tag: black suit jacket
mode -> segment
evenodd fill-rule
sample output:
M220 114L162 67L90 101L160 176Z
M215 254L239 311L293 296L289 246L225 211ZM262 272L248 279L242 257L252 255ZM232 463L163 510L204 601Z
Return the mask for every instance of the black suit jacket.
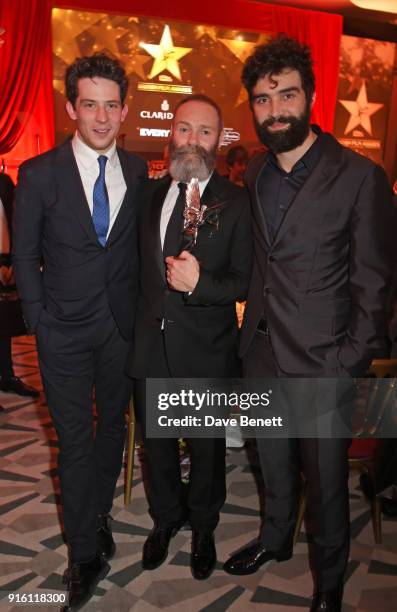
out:
M173 377L193 377L230 376L238 374L237 341L238 332L236 319L235 302L245 298L248 286L252 259L252 243L250 213L248 193L222 177L215 170L202 196L202 203L209 205L223 204L218 219L218 230L207 224L199 229L197 242L192 252L199 261L201 269L198 284L190 296L180 292L169 291L166 281L164 260L160 239L160 220L162 207L172 179L167 177L159 181L147 181L143 188L139 224L139 239L141 263L140 288L137 311L134 352L129 365L129 374L137 378L146 378L153 348L160 331L161 320L165 319L164 338L168 364Z
M44 154L25 162L20 168L15 207L13 257L18 289L29 329L33 332L39 323L75 334L84 334L109 304L120 332L126 339L131 338L137 289L138 266L136 228L136 190L141 178L146 176L146 164L142 159L121 149L117 149L127 189L122 205L109 235L106 246L102 247L98 241L71 144L69 140L62 145Z
M364 375L371 358L387 356L386 331L386 311L387 289L390 282L393 244L391 234L393 209L391 201L391 191L384 171L369 160L340 145L330 134L326 134L324 154L292 203L271 245L257 190L257 179L266 160L266 153L254 158L247 169L246 179L252 202L255 251L253 272L242 331L240 351L241 356L247 352L262 314L267 318L276 360L284 373L295 375L337 375L344 370L358 376Z

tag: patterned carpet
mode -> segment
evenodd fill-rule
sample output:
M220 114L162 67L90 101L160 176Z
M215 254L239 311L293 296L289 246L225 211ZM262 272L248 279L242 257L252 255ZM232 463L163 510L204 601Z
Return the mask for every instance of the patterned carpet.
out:
M255 480L244 450L231 449L227 457L228 495L216 536L219 563L216 570L208 581L196 581L191 576L189 567L190 531L180 532L172 541L167 562L154 572L143 572L140 563L142 545L151 527L138 458L136 462L131 505L125 508L123 497L123 473L118 483L113 512L113 528L118 551L111 563L111 571L97 589L96 596L83 610L99 612L151 612L164 609L171 612L186 610L193 612L254 611L265 608L269 612L284 612L308 608L312 588L304 532L300 537L293 559L285 563L271 565L249 577L232 577L222 572L221 565L231 553L256 536L258 531L258 498ZM13 395L0 393L1 419L0 442L0 598L0 610L32 610L33 605L13 605L7 602L6 593L63 593L62 575L66 566L66 547L61 536L57 504L59 491L56 473L57 444L43 395L35 402ZM363 611L384 612L397 610L397 520L383 519L383 545L375 547L368 505L357 488L357 475L352 473L350 485L352 532L351 558L346 583L343 612ZM17 339L14 344L14 363L17 373L24 381L41 388L33 338ZM60 604L35 604L36 610L59 610Z

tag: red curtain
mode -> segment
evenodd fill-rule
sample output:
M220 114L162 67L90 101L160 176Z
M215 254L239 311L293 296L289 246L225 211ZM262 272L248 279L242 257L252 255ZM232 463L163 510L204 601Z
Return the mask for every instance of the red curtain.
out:
M52 147L54 140L54 117L52 100L51 31L51 0L32 0L28 3L24 0L2 0L0 4L0 25L5 31L2 37L4 42L0 48L0 154L5 154L11 151L19 141L29 121L34 117L36 145L36 152Z
M274 32L284 32L309 45L311 49L314 62L314 69L316 81L316 100L312 114L312 120L331 133L333 126L339 76L339 52L343 21L342 17L321 12L306 10L304 11L287 7L272 6L272 23Z

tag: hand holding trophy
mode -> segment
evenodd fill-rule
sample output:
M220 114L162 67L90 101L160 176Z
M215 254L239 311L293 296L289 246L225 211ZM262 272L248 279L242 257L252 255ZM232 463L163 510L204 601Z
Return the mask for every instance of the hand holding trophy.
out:
M214 226L218 230L218 213L223 204L214 205L210 207L201 203L200 199L199 182L197 178L192 178L187 186L186 195L186 201L183 215L184 219L183 230L183 250L191 251L196 244L198 235L198 228L207 223Z
M188 184L186 191L186 199L183 214L183 223L181 247L181 251L177 257L166 257L167 271L167 281L170 287L175 290L185 292L192 292L198 282L200 271L200 267L199 262L191 252L197 242L199 227L207 223L218 228L218 212L222 204L210 206L201 203L200 198L199 183L198 179L193 177Z

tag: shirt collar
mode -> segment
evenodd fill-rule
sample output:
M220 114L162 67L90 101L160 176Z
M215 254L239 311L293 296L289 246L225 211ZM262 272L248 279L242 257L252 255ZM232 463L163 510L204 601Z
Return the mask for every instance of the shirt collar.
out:
M72 140L73 151L80 164L87 170L94 168L98 170L98 158L100 154L83 142L76 131ZM108 163L113 167L116 167L118 163L118 158L116 144L115 140L112 145L105 155L108 159Z
M324 142L323 132L319 126L314 124L310 127L317 136L317 137L310 147L305 153L294 165L290 173L292 173L303 165L311 172L317 163L322 153ZM281 171L284 172L279 165L276 156L270 150L267 156L267 162Z
M213 172L214 171L212 171L208 178L202 181L199 181L199 185L200 197L201 197L206 187L212 176ZM180 189L178 187L178 183L181 182L173 179L171 185L170 189L176 190Z

